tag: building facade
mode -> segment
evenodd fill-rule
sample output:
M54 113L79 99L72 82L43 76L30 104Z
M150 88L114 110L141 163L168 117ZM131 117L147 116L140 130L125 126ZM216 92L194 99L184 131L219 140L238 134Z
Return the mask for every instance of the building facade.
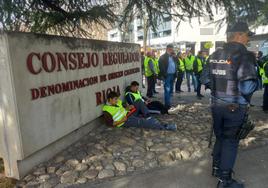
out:
M155 49L161 52L165 50L166 46L171 43L175 46L176 50L184 51L191 50L195 55L200 50L205 50L210 52L211 54L217 47L221 47L226 40L226 34L225 34L227 26L226 24L219 26L219 22L215 22L221 18L225 15L219 13L215 15L213 20L208 17L194 18L188 21L183 21L174 19L167 15L163 15L163 19L157 21L157 27L155 31L151 28L149 28L147 39L147 46L153 49ZM144 33L143 22L143 17L137 16L131 24L130 32L128 33L128 37L123 39L122 37L124 33L117 28L108 31L108 40L112 41L125 42L130 42L137 43L143 46ZM205 44L209 42L213 45L210 49L205 49Z

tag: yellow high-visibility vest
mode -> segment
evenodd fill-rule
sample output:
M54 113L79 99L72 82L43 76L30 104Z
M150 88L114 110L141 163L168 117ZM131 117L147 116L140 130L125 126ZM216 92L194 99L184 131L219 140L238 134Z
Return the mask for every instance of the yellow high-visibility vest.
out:
M153 63L154 62L153 59L147 56L146 56L144 60L144 64L145 76L148 77L152 76L153 74L153 73L150 68L149 66L149 62L151 59Z
M179 71L184 72L185 72L185 65L182 59L179 58L178 61L179 59L178 63L179 62L178 66L177 66Z
M126 95L130 94L134 96L134 102L140 99L141 100L143 100L142 96L140 92L141 91L137 91L137 93L131 92L126 92L125 96L128 96Z
M161 73L160 72L159 65L158 58L157 58L153 59L153 60L155 72L157 74Z
M265 73L265 66L268 66L268 62L266 62L265 64L264 62L262 69L260 66L259 72L262 77L263 84L268 84L268 78Z
M191 55L190 57L186 57L185 60L185 69L189 71L192 71L193 69L193 65L195 58L195 56Z
M122 105L122 101L120 100L119 99L116 106L114 106L107 104L104 105L102 110L109 113L112 117L114 122L120 121L121 120L126 116L128 112ZM118 125L117 126L117 127L121 127L124 123L124 122Z
M198 73L202 71L203 69L203 64L200 58L197 57L198 68L197 72L198 70Z

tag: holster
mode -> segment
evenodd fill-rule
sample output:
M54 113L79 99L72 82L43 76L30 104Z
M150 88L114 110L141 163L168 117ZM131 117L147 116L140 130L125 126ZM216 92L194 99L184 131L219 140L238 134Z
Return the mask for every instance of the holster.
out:
M237 139L245 139L250 132L254 129L255 125L249 118L248 113L247 113L243 123L240 130L238 131L237 135Z

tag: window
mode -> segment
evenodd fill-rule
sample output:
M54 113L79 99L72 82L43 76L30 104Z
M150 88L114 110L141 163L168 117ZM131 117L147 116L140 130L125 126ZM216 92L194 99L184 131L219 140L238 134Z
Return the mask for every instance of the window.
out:
M171 16L167 16L169 17L164 17L163 20L164 22L168 22L171 21Z
M207 16L203 18L204 22L210 22L214 20L209 16Z
M158 38L159 37L159 33L156 32L152 34L152 38Z
M143 36L138 36L138 41L143 40Z
M171 30L167 30L163 32L163 37L168 36L172 35L171 34Z
M118 33L114 33L110 35L111 38L115 38L118 37Z
M214 33L214 32L213 28L200 28L200 35L213 35Z
M141 30L143 27L144 26L141 25L137 26L137 30Z

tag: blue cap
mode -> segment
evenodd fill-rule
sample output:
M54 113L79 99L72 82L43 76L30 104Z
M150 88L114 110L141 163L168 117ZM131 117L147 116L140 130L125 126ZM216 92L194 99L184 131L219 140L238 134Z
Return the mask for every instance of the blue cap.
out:
M248 34L248 36L252 36L256 34L255 33L249 30L248 24L244 22L237 22L227 28L227 32L244 32Z

